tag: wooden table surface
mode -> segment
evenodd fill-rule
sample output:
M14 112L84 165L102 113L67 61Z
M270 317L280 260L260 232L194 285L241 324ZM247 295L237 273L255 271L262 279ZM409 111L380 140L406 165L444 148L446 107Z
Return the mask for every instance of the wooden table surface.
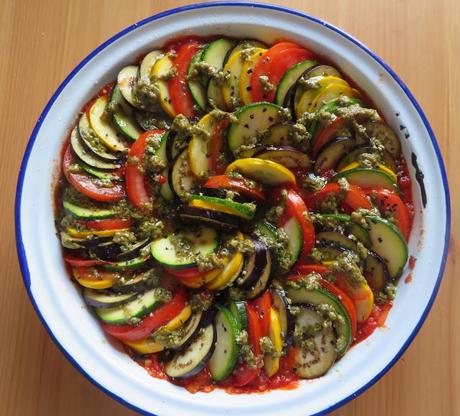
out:
M171 7L191 3L187 1L139 0L0 0L0 158L0 175L2 182L0 197L0 271L0 414L5 416L112 415L134 414L101 392L74 369L53 343L39 321L25 292L16 255L13 210L17 173L28 138L39 115L54 90L79 61L103 41L127 26L148 16ZM460 31L460 2L456 0L275 0L271 2L302 10L337 25L366 44L385 60L406 82L424 109L438 138L447 165L451 188L453 217L451 247L446 273L436 302L422 330L403 357L382 380L354 401L336 411L333 415L460 415L460 311L460 281L456 275L460 272L456 260L460 254L455 232L459 230L459 194L456 188L460 183L460 175L454 170L460 153L460 88Z

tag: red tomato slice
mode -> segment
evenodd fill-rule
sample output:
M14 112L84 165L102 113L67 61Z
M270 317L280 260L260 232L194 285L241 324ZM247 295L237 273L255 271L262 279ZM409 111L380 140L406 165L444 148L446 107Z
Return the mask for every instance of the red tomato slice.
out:
M295 272L299 273L299 275L303 274L316 273L323 275L329 269L327 268L329 267L318 264L303 264L296 267Z
M92 199L103 202L115 202L125 197L125 191L122 185L118 183L113 183L113 186L105 187L97 185L93 178L86 174L80 171L73 172L71 168L76 163L71 151L70 143L66 149L63 157L62 166L64 175L70 184L78 191Z
M372 205L369 199L361 188L358 186L349 184L349 189L342 202L342 207L347 211L351 212L359 208L371 209ZM330 195L336 195L343 192L339 184L334 182L326 184L324 188L312 194L306 194L304 198L308 206L314 208L323 201Z
M214 176L207 180L203 187L216 189L223 188L229 188L239 192L242 194L261 202L265 201L265 194L262 188L257 184L253 187L251 187L243 180L231 178L225 175L217 175L219 176Z
M259 78L261 76L268 76L270 80L271 73L276 71L275 67L282 64L277 58L278 54L283 51L290 49L301 49L301 46L291 42L280 42L268 49L262 56L254 67L252 76L251 77L251 96L253 102L266 101L267 98L264 99L265 92Z
M136 326L124 325L114 325L103 323L101 325L104 331L109 334L120 340L133 341L137 341L146 337L155 330L164 325L180 313L186 304L186 294L184 290L179 290L175 294L170 302L163 305L153 311L138 324Z
M142 134L134 143L130 149L128 156L128 160L126 164L125 176L126 180L126 185L128 197L135 207L139 209L144 209L150 201L150 196L149 191L146 185L148 182L148 177L142 167L144 154L147 144L148 138L155 135L163 134L164 130L154 130ZM132 162L133 159L137 161Z
M406 241L409 239L411 225L410 216L407 207L399 196L395 193L386 189L370 189L365 191L367 195L369 195L377 207L381 211L391 211L394 215L397 225Z
M200 271L197 267L193 267L188 269L182 270L176 270L171 268L165 267L164 268L164 269L169 275L180 278L188 279L192 279L204 276L206 274L210 272L208 271Z
M312 154L315 158L323 146L327 143L332 140L335 133L337 129L341 129L346 125L346 121L343 117L338 117L329 125L320 131L318 135L314 140L312 146Z
M325 279L321 279L320 283L323 287L333 295L337 297L341 302L346 310L349 316L351 322L353 339L357 332L357 316L356 309L353 302L347 294L336 286Z
M287 371L291 371L293 368L295 364L295 358L299 348L294 346L290 346L292 347L289 347L288 352L286 356L281 357L280 362L280 366L281 370L285 372Z
M220 161L220 156L225 154L225 141L223 137L223 133L228 125L228 120L222 120L216 123L210 142L210 153L211 169L214 174L220 175L224 173L226 168L226 163Z
M269 336L270 320L270 315L271 301L272 303L271 297L269 291L265 291L263 295L256 299L251 302L251 306L256 312L258 316L259 323L261 331L261 337Z
M314 246L315 242L315 232L313 223L305 218L303 214L308 212L307 206L303 200L297 192L289 188L286 203L285 214L281 220L281 224L284 224L287 220L293 216L295 216L301 225L302 229L303 245L301 256L301 261L307 257ZM279 197L280 193L280 187L272 193L276 201Z
M303 48L292 48L280 50L274 52L271 47L267 52L267 57L262 56L259 62L255 66L253 75L251 77L251 95L253 102L264 101L273 102L275 97L276 87L273 91L265 92L261 83L258 77L261 75L267 76L270 83L277 87L285 72L292 66L300 62L307 60L312 59L314 55L311 51ZM256 76L256 72L259 68L262 73Z
M242 387L252 382L259 376L260 372L260 368L250 368L247 364L243 363L238 366L235 370L231 380L231 386L238 387Z
M133 224L133 219L128 219L118 218L116 219L105 219L97 220L83 221L79 221L83 224L88 228L96 230L108 230L128 228Z
M94 259L82 259L69 256L65 256L64 258L65 262L69 264L73 267L90 267L98 265L111 264L111 262L102 260Z
M248 333L250 342L252 346L254 352L256 356L260 355L261 353L260 343L259 342L262 337L262 328L261 324L259 320L259 315L255 309L247 302L245 306L248 317Z
M194 114L194 105L192 97L188 87L187 78L189 65L192 58L201 47L201 42L192 39L186 43L182 44L177 51L177 56L172 60L177 71L177 75L171 78L168 82L168 89L172 105L177 114L182 114L187 117L192 117Z

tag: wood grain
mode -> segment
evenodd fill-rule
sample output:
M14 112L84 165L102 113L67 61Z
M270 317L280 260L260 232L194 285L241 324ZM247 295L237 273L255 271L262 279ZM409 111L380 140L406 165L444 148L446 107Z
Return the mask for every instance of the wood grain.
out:
M189 3L185 1L67 0L1 0L0 5L0 90L2 94L0 102L0 175L2 182L0 197L0 256L1 279L0 300L0 414L9 416L104 415L127 415L133 413L103 394L75 370L58 350L41 325L24 290L15 251L13 207L18 168L29 136L42 109L58 85L79 61L103 41L125 27L147 16L171 7ZM460 194L456 190L460 177L454 169L460 150L460 71L456 65L460 65L460 2L456 0L334 0L324 1L289 0L273 2L300 9L337 25L362 41L379 54L406 82L421 104L432 124L442 149L450 176L453 211L451 250L445 277L435 305L420 333L404 356L384 378L353 402L336 411L333 415L460 415L460 337L459 333L460 293L459 266L455 263L460 253L456 233L459 229Z

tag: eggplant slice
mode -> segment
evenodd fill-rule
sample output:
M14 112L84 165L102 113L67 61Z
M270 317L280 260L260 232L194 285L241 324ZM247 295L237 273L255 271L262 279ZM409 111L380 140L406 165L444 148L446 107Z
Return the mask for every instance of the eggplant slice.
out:
M269 146L258 150L254 157L273 161L285 166L289 169L307 169L311 166L311 161L308 155L292 147L288 146L281 146L277 147L273 146Z
M185 351L177 353L165 366L165 372L169 377L176 378L187 378L197 374L203 369L209 360L213 352L215 344L215 332L213 324L209 324L204 328L200 330L194 340Z
M245 289L249 289L254 286L259 278L263 274L264 270L267 266L268 259L267 254L268 249L266 245L261 240L256 237L253 237L254 252L246 259L242 272L239 277L237 281L238 286Z
M205 209L197 207L181 206L178 213L181 220L186 223L197 223L228 231L233 231L237 229L240 223L240 218L234 215Z

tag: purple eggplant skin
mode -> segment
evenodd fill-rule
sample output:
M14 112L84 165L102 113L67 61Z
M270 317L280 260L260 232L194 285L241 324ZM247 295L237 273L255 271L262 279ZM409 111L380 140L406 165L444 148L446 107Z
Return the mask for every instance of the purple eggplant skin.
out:
M259 275L257 280L253 286L249 289L245 291L244 297L247 299L253 299L257 297L262 294L262 292L266 289L269 284L271 280L272 273L272 264L271 255L269 249L266 252L266 264L261 274Z
M258 279L262 274L267 264L267 253L268 249L266 245L261 240L254 236L252 240L254 245L254 252L246 261L241 274L242 277L237 280L238 286L244 289L249 289L255 285Z
M188 372L183 374L179 377L175 377L175 379L183 379L191 377L197 374L205 367L212 355L214 351L216 340L216 332L212 323L207 325L212 327L212 335L213 339L210 347L206 353L196 366ZM177 354L186 354L187 350L195 347L194 343L195 344L198 340L198 332L192 341L189 345L188 348Z
M290 311L290 305L284 291L278 289L274 289L271 294L272 294L272 304L274 308L278 313L284 343L288 346L292 345L295 321Z
M364 274L369 285L373 290L379 291L383 291L385 286L386 282L391 282L392 279L386 264L381 257L374 252L368 249L368 255L364 261ZM376 266L380 270L374 270ZM377 272L377 274L374 273Z
M215 227L225 231L230 231L238 229L240 222L240 218L234 215L205 209L197 207L181 206L178 211L179 218L184 222L191 223L199 223Z
M338 137L327 143L320 149L316 158L314 168L314 173L321 174L335 168L340 160L348 153L350 149L356 146L356 142L354 139L344 136L346 137Z
M292 147L288 146L268 146L262 148L255 153L254 157L262 159L270 160L278 163L284 166L289 169L308 169L311 165L311 161L308 155Z

